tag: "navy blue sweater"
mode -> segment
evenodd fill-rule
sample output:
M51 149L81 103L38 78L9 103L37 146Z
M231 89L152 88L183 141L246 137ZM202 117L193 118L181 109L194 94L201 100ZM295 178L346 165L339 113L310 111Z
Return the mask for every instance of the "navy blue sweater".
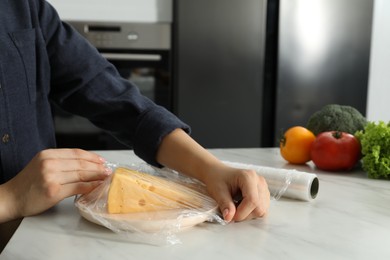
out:
M161 138L176 128L182 128L189 132L189 127L168 111L142 96L137 88L127 81L121 78L113 65L108 62L80 35L67 24L62 22L53 8L44 0L0 0L0 7L0 170L1 182L5 182L21 171L37 152L47 148L54 148L56 144L51 109L51 104L56 104L66 111L85 117L99 127L107 131L124 143L132 147L137 155L149 163L156 165L155 157Z

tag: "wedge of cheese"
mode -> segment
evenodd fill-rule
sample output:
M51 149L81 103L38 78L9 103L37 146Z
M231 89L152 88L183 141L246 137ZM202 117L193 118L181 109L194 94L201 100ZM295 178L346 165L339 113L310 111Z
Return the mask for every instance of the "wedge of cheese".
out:
M151 211L172 209L185 208L198 208L202 206L202 199L205 195L198 192L183 185L169 181L163 178L121 167L114 171L108 193L107 207L108 213L127 213Z

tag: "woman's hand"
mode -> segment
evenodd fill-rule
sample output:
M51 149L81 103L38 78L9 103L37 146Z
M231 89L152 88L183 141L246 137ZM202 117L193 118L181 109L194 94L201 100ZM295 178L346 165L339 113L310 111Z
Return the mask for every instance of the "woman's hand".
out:
M1 187L1 194L6 196L5 203L7 203L7 207L0 211L0 222L25 216L34 215L40 213L56 204L65 198L74 195L88 193L102 182L112 171L104 167L104 159L94 153L78 149L50 149L39 152L20 173ZM9 216L4 216L4 211L8 211Z
M239 221L256 218L263 217L268 211L270 203L270 193L265 179L252 170L245 170L228 167L223 165L220 169L214 170L206 175L205 183L209 193L217 202L225 220L229 222L232 221Z
M270 195L267 184L264 178L257 175L255 171L251 170L244 170L228 167L222 162L201 146L181 129L176 129L165 137L162 141L157 154L157 161L163 165L192 177L196 178L206 184L207 189L209 193L218 203L223 216L226 221L240 221L264 216L268 210L270 202ZM242 195L242 200L236 209L233 198L238 195Z

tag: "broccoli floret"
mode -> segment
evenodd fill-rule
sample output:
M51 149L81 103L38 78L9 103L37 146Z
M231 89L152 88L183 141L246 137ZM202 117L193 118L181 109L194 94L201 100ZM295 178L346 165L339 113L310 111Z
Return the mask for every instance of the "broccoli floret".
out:
M354 134L358 131L363 130L367 122L366 118L356 109L350 106L335 104L327 104L322 109L314 113L309 119L306 127L316 135L322 132L329 131L340 131L349 133Z

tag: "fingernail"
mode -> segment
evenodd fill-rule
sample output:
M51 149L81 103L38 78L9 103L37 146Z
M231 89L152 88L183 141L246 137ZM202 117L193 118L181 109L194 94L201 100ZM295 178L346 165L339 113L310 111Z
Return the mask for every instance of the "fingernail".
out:
M99 160L103 163L107 162L105 161L107 160L102 157L99 157Z
M226 217L229 213L229 210L227 208L223 210L223 217L226 221Z
M108 175L112 174L112 169L110 168L105 168L105 172L107 176Z

